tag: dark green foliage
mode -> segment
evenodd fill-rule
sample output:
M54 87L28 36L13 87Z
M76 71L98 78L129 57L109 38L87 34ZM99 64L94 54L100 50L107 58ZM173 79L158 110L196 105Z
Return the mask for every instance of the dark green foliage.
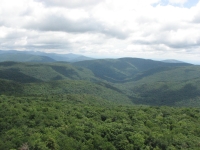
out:
M79 77L79 75L75 70L70 68L71 69L69 69L64 66L52 66L53 69L59 73L65 76L72 77L72 79L74 75L75 76Z
M101 101L104 99L104 100L116 102L114 103L119 104L123 104L127 105L128 104L132 104L131 100L124 94L119 90L112 86L105 83L92 83L87 81L77 80L64 80L47 82L33 83L25 83L27 84L3 80L0 80L0 94L13 95L22 95L26 96L33 95L37 96L40 95L53 95L54 97L58 95L63 98L63 95L70 94L75 94L80 95L84 94L86 95L90 95L93 97L95 97Z
M180 106L200 106L200 67L198 66L188 66L186 67L176 67L161 68L156 71L155 69L145 72L138 76L137 80L129 82L127 82L123 84L117 84L117 88L121 89L125 93L130 96L133 102L137 104L156 105ZM152 72L155 71L154 73Z
M4 61L6 62L1 62L0 65L1 66L7 67L12 66L17 64L21 64L16 62L10 61Z
M49 81L55 80L66 79L86 80L97 80L91 71L88 70L84 68L80 69L80 67L75 67L67 63L58 63L60 62L54 63L21 63L7 62L3 62L1 63L0 64L0 78L3 79L11 80L19 82L27 83L28 82Z
M200 97L200 89L199 89L195 86L193 84L187 83L184 85L180 87L182 88L174 90L173 90L166 84L158 87L160 88L155 88L155 87L155 85L145 85L145 84L137 88L134 88L133 91L135 93L139 93L140 97L133 99L134 103L138 104L157 105L165 105L176 106L177 104L180 105L183 100L191 100L187 102L189 106L189 102L194 100L195 99ZM154 86L154 87L152 87L150 86Z
M161 72L165 71L169 71L173 68L169 67L157 67L159 68L155 68L144 72L138 75L134 78L130 80L128 81L132 81L131 80L134 81L138 81L144 78L155 74Z
M124 71L123 73L120 69L121 68L123 64L122 63L119 67L117 64L118 64L118 60L95 60L91 61L87 61L76 63L74 64L83 67L85 67L89 69L94 73L96 77L106 80L110 82L116 82L122 80L127 77ZM115 67L118 66L117 68Z
M52 98L52 96L44 97L39 96L31 97L17 97L1 95L0 98L0 139L0 150L11 149L16 149L27 146L31 149L45 150L82 149L84 150L89 149L111 150L154 149L199 149L200 131L199 123L200 119L200 110L197 108L184 108L162 107L128 106L124 106L110 105L106 103L102 104L98 104L97 101L88 105L87 100L90 97L82 97L82 101L76 101L81 97L74 95L69 95L64 97L64 99L58 96Z
M0 94L13 95L21 95L23 92L23 87L21 83L19 83L11 81L4 80L0 79Z
M1 69L0 72L0 77L1 79L5 79L10 80L10 79L14 81L25 83L36 82L37 82L41 81L33 77L26 75L22 73L17 69L14 69L10 68L12 69L7 69L2 71Z

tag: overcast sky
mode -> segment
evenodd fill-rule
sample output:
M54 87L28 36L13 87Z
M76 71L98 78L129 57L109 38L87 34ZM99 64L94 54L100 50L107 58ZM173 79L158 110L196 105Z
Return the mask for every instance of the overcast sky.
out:
M30 50L47 52L66 53L73 53L96 57L136 57L156 59L173 59L184 60L192 62L200 63L200 0L0 0L0 50Z

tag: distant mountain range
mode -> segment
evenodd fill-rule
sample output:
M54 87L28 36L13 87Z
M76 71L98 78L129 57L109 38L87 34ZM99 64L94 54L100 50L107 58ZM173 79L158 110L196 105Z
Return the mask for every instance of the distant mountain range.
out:
M200 66L186 63L171 63L146 59L132 58L108 59L89 60L67 63L69 62L59 62L46 56L41 56L29 54L23 54L23 58L30 62L27 62L20 62L6 61L0 63L0 94L7 94L9 95L14 93L25 94L64 94L68 93L77 94L88 94L114 102L122 104L134 104L157 105L184 106L200 106ZM47 61L37 63L34 61L30 61L33 56ZM19 54L15 54L16 57ZM5 54L0 54L2 56Z
M148 59L134 58L122 58L118 59L106 59L90 60L72 63L74 65L82 67L89 69L98 77L104 80L106 80L110 82L122 82L134 80L138 80L146 76L153 74L157 72L161 72L165 70L169 70L171 66L172 67L185 66L189 66L192 64L186 63L167 63L160 61L156 61Z
M166 59L168 60L164 60L161 62L172 63L185 63L185 62L173 59Z
M92 60L93 58L86 57L86 56L69 53L70 54L65 54L47 53L41 52L27 51L23 51L9 50L5 50L7 51L0 50L0 62L7 61L25 62L53 62L57 61L74 62L88 60Z
M49 57L45 56L40 56L24 53L2 53L4 54L0 54L0 62L8 61L23 62L55 62L55 60Z
M36 51L26 51L8 50L0 50L0 62L8 61L23 62L52 62L59 61L70 62L70 63L83 61L88 60L95 60L95 58L85 57L87 56L76 54L71 53L67 54L66 54L48 53ZM160 62L169 63L177 63L181 64L186 62L184 62L172 59L167 59ZM106 61L109 59L105 59Z
M22 95L35 94L45 95L54 94L60 95L61 94L88 94L97 98L98 99L103 99L122 104L137 104L152 105L187 106L200 106L200 66L187 63L175 60L171 60L157 61L148 59L134 58L104 59L95 59L83 56L84 55L68 54L61 54L37 52L25 51L16 51L13 50L9 51L0 51L0 94L12 95L17 93Z

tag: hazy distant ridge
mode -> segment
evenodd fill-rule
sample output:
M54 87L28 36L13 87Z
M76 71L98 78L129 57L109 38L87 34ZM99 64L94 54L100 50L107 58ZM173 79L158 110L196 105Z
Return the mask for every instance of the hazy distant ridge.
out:
M185 62L173 59L165 59L167 60L163 60L162 62L171 63L187 63Z
M43 52L27 51L22 51L10 50L4 51L0 50L0 62L7 61L27 62L53 62L57 61L74 62L88 60L92 60L93 58L86 57L86 56L69 53L70 54L65 54L47 53Z

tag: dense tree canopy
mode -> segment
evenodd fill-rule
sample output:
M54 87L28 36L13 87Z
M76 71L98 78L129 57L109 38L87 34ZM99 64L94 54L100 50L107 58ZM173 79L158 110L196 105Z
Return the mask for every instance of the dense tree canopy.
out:
M163 107L133 106L125 106L106 104L101 104L94 100L89 106L86 102L87 96L83 96L82 101L74 101L76 95L69 95L63 100L53 96L43 97L39 96L35 97L19 97L0 95L0 139L0 150L11 149L16 149L27 146L31 149L38 150L55 150L72 149L83 150L94 149L105 150L129 150L134 149L138 150L143 149L151 150L162 149L198 149L200 145L200 128L199 124L200 120L200 110L197 108L183 108Z

